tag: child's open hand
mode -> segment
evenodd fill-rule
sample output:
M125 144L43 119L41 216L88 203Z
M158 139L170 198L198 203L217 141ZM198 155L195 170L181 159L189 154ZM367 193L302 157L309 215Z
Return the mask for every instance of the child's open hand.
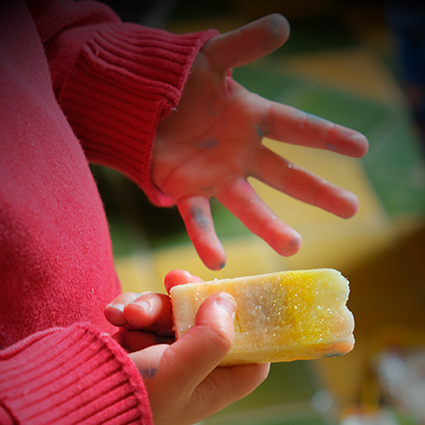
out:
M363 135L279 103L272 102L250 92L232 79L231 70L272 52L282 45L289 37L289 26L284 16L273 14L233 31L214 37L205 44L196 59L176 110L160 122L155 143L152 167L153 180L158 187L176 202L190 237L200 257L210 269L219 269L225 265L225 253L215 233L210 211L209 198L214 196L253 232L262 238L281 255L292 255L300 248L301 236L279 219L260 199L246 179L251 176L293 197L345 218L351 217L357 210L358 202L356 196L294 165L267 149L261 142L263 137L294 144L328 150L354 157L362 157L367 149L367 141Z
M155 425L188 425L193 424L209 416L250 393L267 377L270 365L248 365L228 367L217 367L232 346L234 337L234 317L236 309L235 301L230 295L223 293L213 295L204 301L196 316L196 325L184 336L175 343L172 334L172 311L168 295L148 293L140 294L125 293L117 297L105 310L105 316L112 324L125 327L115 338L121 342L143 378L148 393ZM202 280L184 271L176 270L166 276L165 285L168 292L175 285Z

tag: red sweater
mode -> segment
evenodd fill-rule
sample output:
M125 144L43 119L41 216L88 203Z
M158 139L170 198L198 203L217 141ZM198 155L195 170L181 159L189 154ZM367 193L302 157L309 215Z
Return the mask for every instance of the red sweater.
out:
M150 176L150 163L154 136L158 122L177 104L193 60L199 50L215 31L184 35L176 35L131 24L123 24L109 8L93 1L43 0L3 0L0 4L0 323L0 423L44 424L152 423L147 395L137 370L124 352L107 334L114 331L104 318L103 309L121 290L114 270L108 226L96 185L88 167L88 160L115 168L133 178L156 205L170 205L171 201L153 185Z

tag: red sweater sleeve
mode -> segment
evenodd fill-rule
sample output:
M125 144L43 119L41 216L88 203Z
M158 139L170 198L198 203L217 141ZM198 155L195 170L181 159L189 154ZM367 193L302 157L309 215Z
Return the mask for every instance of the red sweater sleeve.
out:
M154 204L168 206L174 202L152 184L150 169L154 138L159 120L168 115L178 102L193 61L200 49L207 40L218 33L214 30L182 35L178 35L129 23L121 23L112 11L94 2L83 2L84 14L75 8L74 2L56 0L50 13L68 16L71 27L61 18L61 26L55 25L50 33L45 30L46 22L55 21L49 15L41 14L36 7L33 12L40 35L46 46L54 88L62 108L74 131L81 141L87 157L90 161L114 168L130 177L141 187Z
M103 334L90 324L79 324L63 329L52 329L35 334L0 352L0 419L2 424L21 424L42 425L49 423L92 425L109 423L153 425L147 395L140 375L123 350L107 335Z
M170 202L151 183L149 170L154 134L158 121L177 103L193 59L202 45L214 32L175 36L162 31L148 30L132 24L122 24L109 8L93 1L43 0L0 1L0 181L0 274L2 289L0 317L0 423L26 424L77 423L152 424L148 398L138 371L126 355L104 331L109 328L102 314L104 306L117 295L118 287L113 265L109 234L101 202L81 148L89 159L117 168L137 181L155 203L165 205ZM82 143L77 141L69 123ZM54 97L52 85L61 108Z

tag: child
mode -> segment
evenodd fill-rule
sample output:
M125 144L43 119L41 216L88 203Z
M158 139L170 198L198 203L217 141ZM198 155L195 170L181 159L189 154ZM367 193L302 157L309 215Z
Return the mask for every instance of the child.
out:
M346 218L357 211L356 197L299 168L267 150L261 143L262 136L310 147L333 150L341 154L359 157L367 151L367 141L361 134L254 95L231 79L231 69L270 53L283 44L290 33L285 18L274 14L222 36L215 31L178 35L121 22L109 8L93 1L52 0L0 1L0 272L2 288L0 307L0 423L44 424L48 423L191 424L252 391L267 376L267 364L215 369L231 346L234 300L224 294L208 299L197 317L197 325L189 336L171 345L157 344L128 354L110 336L116 329L103 317L103 308L120 294L120 287L114 268L107 222L88 161L113 167L131 177L158 206L177 205L198 253L208 267L219 270L225 263L225 255L213 229L208 199L216 196L228 209L283 256L295 253L301 244L299 235L279 220L259 199L245 179L254 177L294 197ZM168 342L170 314L161 296L151 295L151 315L165 330L160 339ZM129 314L108 306L107 317L115 326ZM188 279L185 273L173 272L166 285L182 284Z

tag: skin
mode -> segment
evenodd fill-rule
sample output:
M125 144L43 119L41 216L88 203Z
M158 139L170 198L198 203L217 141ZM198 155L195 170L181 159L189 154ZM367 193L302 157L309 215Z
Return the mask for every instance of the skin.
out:
M226 293L215 294L204 301L197 314L194 327L178 341L174 341L172 330L172 313L169 297L163 294L143 293L144 294L122 293L105 310L105 316L111 323L123 328L113 336L126 350L139 371L148 392L155 425L190 425L210 416L230 404L244 397L254 390L268 376L269 364L225 367L217 367L232 346L234 337L234 321L236 306L234 299ZM177 284L202 281L183 270L174 270L165 277L165 286L168 291Z
M156 185L175 201L197 252L207 267L218 271L226 262L225 252L215 232L210 210L209 199L214 196L254 233L263 239L281 255L288 256L296 253L301 246L301 236L277 217L261 200L247 181L250 176L301 201L311 204L343 218L349 218L357 211L358 201L356 196L300 168L266 148L262 143L262 138L266 137L282 142L326 150L353 157L362 157L368 149L368 141L359 133L288 106L267 100L249 91L237 83L231 76L232 69L269 54L284 44L289 35L289 24L282 15L273 14L233 31L214 37L205 44L196 58L176 109L160 122L155 141L152 166L152 178Z

